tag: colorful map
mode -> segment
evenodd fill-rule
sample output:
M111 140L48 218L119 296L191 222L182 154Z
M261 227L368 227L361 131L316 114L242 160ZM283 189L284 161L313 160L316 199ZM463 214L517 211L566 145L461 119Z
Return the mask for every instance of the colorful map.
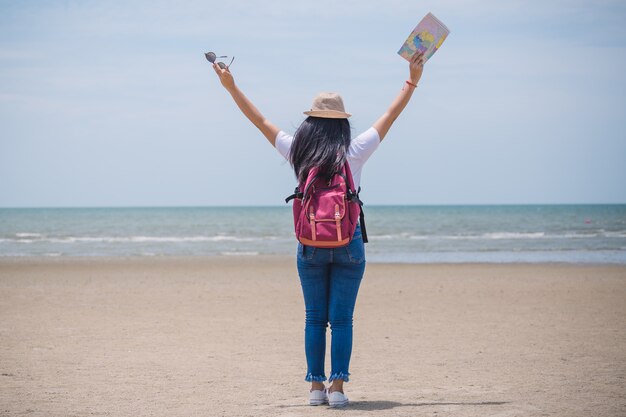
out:
M410 61L411 57L418 51L424 52L425 56L425 62L438 50L450 32L448 28L431 13L428 13L419 23L409 36L398 52L399 55Z

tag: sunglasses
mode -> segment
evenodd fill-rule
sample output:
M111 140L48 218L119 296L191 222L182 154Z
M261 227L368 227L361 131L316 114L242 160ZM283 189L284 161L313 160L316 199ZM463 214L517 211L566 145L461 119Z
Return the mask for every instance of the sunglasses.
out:
M227 56L218 56L213 52L209 52L205 53L205 56L208 61L213 64L215 63L216 59L227 58L229 57ZM223 62L218 61L217 64L221 69L224 69L229 68L233 61L234 61L235 57L233 56L229 64L227 65Z

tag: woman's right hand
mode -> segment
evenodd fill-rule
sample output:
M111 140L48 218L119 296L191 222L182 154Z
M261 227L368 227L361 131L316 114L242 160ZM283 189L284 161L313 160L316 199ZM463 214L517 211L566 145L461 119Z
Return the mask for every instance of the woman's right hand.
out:
M226 90L230 91L235 87L234 79L228 67L225 67L223 70L217 63L213 63L213 67L220 80L221 83Z
M213 67L223 86L230 94L242 113L260 130L270 143L274 147L276 137L281 130L265 118L253 104L235 84L234 79L228 67L222 69L217 63L213 63Z

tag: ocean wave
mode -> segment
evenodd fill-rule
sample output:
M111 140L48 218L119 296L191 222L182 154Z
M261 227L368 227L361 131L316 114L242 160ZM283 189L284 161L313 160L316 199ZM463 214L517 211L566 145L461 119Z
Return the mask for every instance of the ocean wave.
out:
M459 235L410 235L408 239L415 240L427 240L431 239L436 240L492 240L515 239L542 239L548 236L543 232L488 232L490 233Z
M204 235L186 236L58 236L48 236L36 233L16 233L14 237L0 237L0 243L28 244L37 243L54 243L61 244L84 243L197 243L241 242L258 243L271 241L290 240L292 236L277 236L273 235L259 236L243 236L220 234L209 236ZM590 231L553 233L547 232L511 232L503 231L472 234L412 234L407 232L372 235L368 236L372 241L413 240L457 240L462 241L485 240L524 240L547 239L591 239L598 238L621 239L626 238L626 231L621 230L615 231L594 230Z
M368 235L368 239L373 240L387 240L400 239L407 238L411 236L409 233L404 232L404 233L393 234L375 235Z
M248 252L220 252L220 255L227 256L258 256L259 254L259 252L250 251Z
M368 238L370 240L390 240L395 238L395 236L393 235L369 235Z
M34 239L29 239L21 238L17 239L11 238L0 238L0 242L19 243L47 243L45 242L67 244L76 243L183 243L206 242L221 242L225 241L238 242L259 242L278 239L274 236L248 237L244 237L228 235L217 235L215 236L184 236L180 237L176 236L86 236L78 237L74 236L62 237L53 237Z
M39 233L33 233L23 232L21 233L17 233L14 235L18 238L37 238L45 236Z
M487 232L489 233L478 234L456 235L409 235L410 240L426 240L430 239L437 240L523 240L546 239L579 239L602 238L608 237L611 238L626 238L626 232L597 232L579 233L575 232L571 233L557 233L535 232Z
M546 234L543 232L494 232L490 233L486 233L482 235L483 238L496 240L503 239L540 239L546 237Z

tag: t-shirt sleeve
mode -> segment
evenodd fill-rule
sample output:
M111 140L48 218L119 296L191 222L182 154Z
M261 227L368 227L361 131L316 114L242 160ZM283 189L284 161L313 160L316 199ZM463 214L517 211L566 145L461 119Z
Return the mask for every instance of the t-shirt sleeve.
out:
M289 135L283 131L279 131L275 140L275 147L278 151L284 158L288 160L291 146L293 142L293 136Z
M364 164L378 147L380 143L380 137L377 130L373 127L372 127L362 133L351 141L348 151L348 156L352 159L361 163L359 164Z

